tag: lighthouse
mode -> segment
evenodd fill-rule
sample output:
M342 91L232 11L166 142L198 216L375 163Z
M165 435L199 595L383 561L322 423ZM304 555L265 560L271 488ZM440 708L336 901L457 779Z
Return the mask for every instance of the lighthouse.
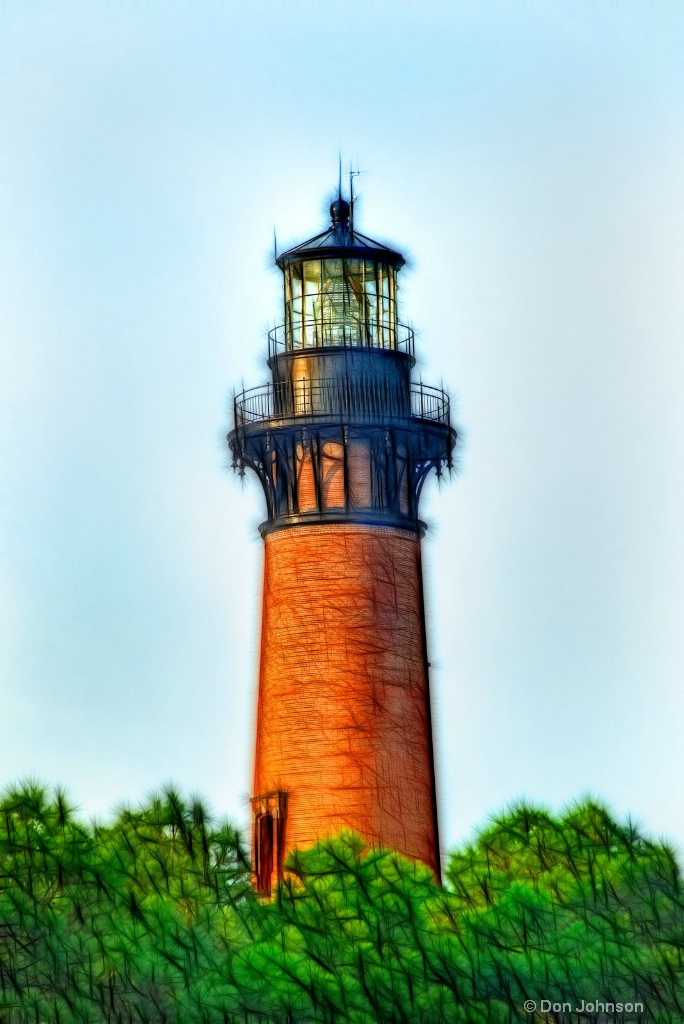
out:
M268 895L281 875L287 852L352 829L372 846L392 848L431 867L439 879L440 860L421 549L426 526L419 517L419 500L426 477L450 467L455 438L447 393L411 379L415 363L413 330L398 319L397 277L405 261L399 252L355 230L352 205L339 195L330 208L331 223L323 232L275 257L284 283L284 323L269 333L269 383L235 394L233 428L227 437L235 468L256 473L265 495L263 599L252 805L252 862L257 889Z

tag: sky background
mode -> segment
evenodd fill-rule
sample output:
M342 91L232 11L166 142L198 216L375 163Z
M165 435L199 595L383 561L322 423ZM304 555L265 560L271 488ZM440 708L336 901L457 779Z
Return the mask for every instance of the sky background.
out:
M244 824L248 815L259 623L262 497L255 478L242 487L229 470L230 388L264 381L265 329L282 320L279 272L271 267L274 228L283 247L324 229L340 151L361 169L357 227L406 251L412 267L402 272L402 316L418 328L419 375L450 388L463 438L458 478L425 491L428 620L443 847L449 848L492 812L520 796L558 808L589 791L684 848L684 629L684 297L684 204L684 6L679 2L401 2L129 2L5 2L0 16L0 785L31 775L64 784L85 813L103 815L171 780Z

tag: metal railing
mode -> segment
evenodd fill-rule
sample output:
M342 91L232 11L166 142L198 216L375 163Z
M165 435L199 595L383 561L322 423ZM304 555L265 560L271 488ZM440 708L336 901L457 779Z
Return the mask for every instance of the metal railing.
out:
M291 328L284 324L271 329L268 336L270 358L293 351L300 351L320 348L339 347L372 348L401 352L414 357L414 330L408 326L397 322L367 320L357 323L345 320L328 322L319 320L306 320Z
M448 395L443 389L420 383L411 385L410 393L411 399L411 415L418 418L438 422L449 426L450 420L450 404Z
M363 380L351 381L347 378L322 379L271 383L244 390L235 397L235 427L243 427L271 420L298 418L336 418L369 421L412 417L448 426L450 415L448 394L441 389L420 383L411 385L410 390L385 381Z

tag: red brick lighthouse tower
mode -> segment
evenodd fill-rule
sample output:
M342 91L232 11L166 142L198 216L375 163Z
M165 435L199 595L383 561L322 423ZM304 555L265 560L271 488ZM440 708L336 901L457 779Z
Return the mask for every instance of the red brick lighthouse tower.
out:
M354 829L374 846L387 846L426 863L439 875L439 849L421 560L421 539L426 528L417 515L421 489L429 473L450 465L456 434L450 424L449 400L442 390L412 382L413 332L397 319L397 274L405 262L401 254L355 231L351 206L341 197L331 204L331 227L275 259L284 276L284 324L270 333L268 364L272 382L236 395L229 445L241 473L247 466L257 474L264 490L268 515L261 528L265 549L262 631L253 798L253 861L258 887L269 894L289 849L306 847L343 829Z

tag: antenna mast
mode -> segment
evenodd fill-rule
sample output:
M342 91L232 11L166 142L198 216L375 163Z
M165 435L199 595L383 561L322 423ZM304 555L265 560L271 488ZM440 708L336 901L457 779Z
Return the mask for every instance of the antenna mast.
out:
M350 218L349 222L350 226L350 231L353 237L354 223L354 210L355 198L353 188L353 178L361 174L360 170L354 170L350 161L349 176L350 204Z

